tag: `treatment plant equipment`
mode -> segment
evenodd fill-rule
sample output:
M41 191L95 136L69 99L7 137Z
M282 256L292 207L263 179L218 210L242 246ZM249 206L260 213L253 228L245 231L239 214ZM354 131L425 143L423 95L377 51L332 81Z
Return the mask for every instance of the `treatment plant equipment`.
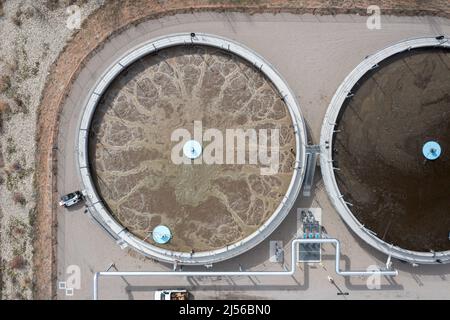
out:
M80 124L77 144L79 169L90 213L118 243L123 248L129 246L144 255L174 265L174 271L164 272L134 271L96 272L94 278L94 299L98 299L98 281L100 277L129 276L289 276L294 273L300 244L331 244L335 247L336 273L343 276L394 276L399 273L391 268L389 257L386 266L378 270L344 271L340 269L340 241L323 234L323 238L292 239L291 266L287 271L250 271L222 272L176 271L178 265L211 265L250 250L272 233L289 213L303 185L303 195L309 197L320 146L308 146L305 126L296 97L277 71L255 52L233 41L208 34L186 33L165 36L143 43L115 61L99 78L86 99ZM265 129L279 128L281 137L279 170L272 174L260 174L265 168L252 162L249 171L244 171L242 164L227 163L224 171L210 168L200 162L207 146L203 144L203 136L196 135L196 129L203 127L224 129L231 126L243 130L253 126ZM193 137L182 141L180 150L187 162L174 167L170 162L170 144L168 130L184 129L190 123L194 124ZM213 208L221 215L196 217L195 212L205 213ZM228 180L228 176L245 178ZM239 175L232 175L235 171L244 173Z
M441 36L434 38L420 38L403 41L367 57L347 76L334 95L324 118L321 134L321 170L327 192L332 203L345 222L357 235L374 248L390 256L414 265L450 263L450 217L448 210L450 203L448 192L450 188L450 134L449 130L450 116L448 97L450 90L450 43L448 38Z

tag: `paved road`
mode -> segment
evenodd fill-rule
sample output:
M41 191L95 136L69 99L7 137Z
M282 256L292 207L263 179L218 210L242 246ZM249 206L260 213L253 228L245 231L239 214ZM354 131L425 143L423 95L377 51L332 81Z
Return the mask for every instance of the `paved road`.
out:
M367 30L365 17L345 15L319 17L310 15L272 14L253 15L237 14L202 13L174 16L143 23L113 38L87 65L75 83L63 111L59 138L58 179L58 189L62 194L80 188L80 181L76 169L74 145L79 114L89 87L97 76L117 57L140 42L162 35L177 32L206 32L224 36L240 42L257 51L280 71L298 97L314 143L318 142L322 120L331 98L342 80L365 56L391 44L406 38L442 34L450 35L450 21L438 18L428 18L382 17L382 30ZM290 299L337 298L337 288L328 282L327 276L331 275L339 288L350 293L348 299L385 298L450 298L450 266L424 266L416 268L395 261L394 266L400 270L400 275L393 280L381 279L381 290L368 290L366 280L357 278L345 279L334 275L333 248L325 247L323 266L315 265L301 265L295 277L279 278L256 278L240 277L228 279L141 279L136 278L100 280L100 298L122 298L143 299L152 297L152 290L161 287L188 287L192 289L196 298L253 298L266 299L281 298ZM74 296L66 296L64 290L58 290L58 299L90 299L92 294L91 284L93 272L105 270L113 261L119 270L166 270L170 267L149 260L127 250L121 250L107 234L80 207L73 210L58 210L58 281L67 280L66 267L73 265L79 266L81 271L81 288L74 291ZM330 205L319 176L311 197L298 199L296 207L322 207L323 223L328 233L340 239L342 244L344 265L355 269L374 264L382 265L387 257L376 252L353 236ZM214 270L237 270L240 264L244 269L265 270L282 269L279 264L269 262L269 240L282 240L285 247L296 232L296 214L294 209L285 221L269 238L253 250L236 258L214 266ZM289 252L285 253L285 262L289 257Z

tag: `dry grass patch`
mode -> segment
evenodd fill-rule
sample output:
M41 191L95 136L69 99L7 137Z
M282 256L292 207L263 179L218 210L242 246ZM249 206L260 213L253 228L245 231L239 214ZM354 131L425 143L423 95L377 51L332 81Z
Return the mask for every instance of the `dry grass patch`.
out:
M0 101L0 115L6 114L9 113L10 109L9 103L7 101L1 100Z
M11 19L14 24L18 27L21 27L22 25L22 17L23 11L19 8L16 12L12 17Z
M10 106L8 102L3 100L0 100L0 133L1 135L4 131L4 122L3 124L4 119L10 112ZM2 157L0 154L0 167L2 167L1 163L2 161Z

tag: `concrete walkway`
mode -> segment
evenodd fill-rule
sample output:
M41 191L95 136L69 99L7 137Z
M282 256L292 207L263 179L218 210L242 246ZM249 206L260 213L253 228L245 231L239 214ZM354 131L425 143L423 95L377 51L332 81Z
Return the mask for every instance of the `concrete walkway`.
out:
M75 142L81 107L95 78L120 55L143 41L163 35L178 32L203 32L220 35L237 41L253 49L271 63L281 73L299 100L313 143L318 143L322 121L333 94L349 72L367 56L389 45L408 38L441 34L450 35L450 20L425 17L416 18L394 17L382 17L382 30L367 30L365 17L345 15L339 16L322 16L281 14L277 15L267 14L258 15L202 13L176 16L146 22L117 36L107 43L87 65L75 83L63 111L59 138L58 179L58 189L61 194L80 188L80 181L76 167ZM393 279L381 279L381 290L369 290L364 279L345 279L334 275L334 248L324 246L323 265L306 266L302 264L293 278L262 279L243 277L224 279L122 279L118 278L100 282L101 298L116 298L151 299L154 289L162 287L189 287L196 298L249 298L274 299L343 298L336 295L337 288L328 282L327 275L333 277L338 288L351 293L345 298L352 299L427 298L450 299L450 265L413 267L394 261L394 267L400 270L400 275ZM81 287L75 290L73 296L66 296L64 290L58 290L58 298L90 299L92 295L92 277L94 271L104 271L113 261L119 271L144 270L166 270L170 267L146 259L134 253L123 250L84 212L84 206L71 210L61 209L58 213L58 281L65 281L70 277L66 273L67 267L72 265L79 266L81 273ZM285 249L284 259L289 262L289 242L296 233L296 207L322 207L323 221L327 233L341 241L343 265L355 269L384 264L386 257L370 248L350 232L332 207L325 192L317 170L316 183L310 198L300 198L289 215L278 229L266 240L248 253L214 266L213 270L238 270L239 266L247 270L283 270L278 263L269 262L269 240L281 240ZM202 290L196 290L200 284Z

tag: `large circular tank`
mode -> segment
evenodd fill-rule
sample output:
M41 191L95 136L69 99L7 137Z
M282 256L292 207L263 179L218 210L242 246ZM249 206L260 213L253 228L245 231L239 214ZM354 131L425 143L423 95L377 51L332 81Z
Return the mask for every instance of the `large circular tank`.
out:
M348 76L333 98L324 123L322 138L325 154L322 160L322 168L327 189L338 212L357 234L378 249L397 258L415 263L442 263L450 261L450 151L450 50L446 39L427 38L410 40L385 49L369 57Z
M80 156L80 165L85 184L103 224L118 238L143 253L161 260L189 264L212 263L232 257L255 246L274 230L288 213L299 191L304 173L305 130L296 100L283 80L269 64L249 49L225 39L205 34L177 34L153 40L137 48L121 59L100 79L87 104L80 130L80 145L85 151ZM279 133L279 158L273 170L268 170L267 164L250 160L252 147L246 139L244 164L237 156L240 141L232 135L240 132L255 133L261 143L260 131L266 132L268 141ZM166 226L172 235L170 241L158 242L151 235L155 227ZM224 149L210 152L213 141ZM214 163L208 162L207 155L216 159ZM90 134L83 133L84 125ZM181 139L182 132L189 136ZM207 137L209 133L215 133L214 137Z

